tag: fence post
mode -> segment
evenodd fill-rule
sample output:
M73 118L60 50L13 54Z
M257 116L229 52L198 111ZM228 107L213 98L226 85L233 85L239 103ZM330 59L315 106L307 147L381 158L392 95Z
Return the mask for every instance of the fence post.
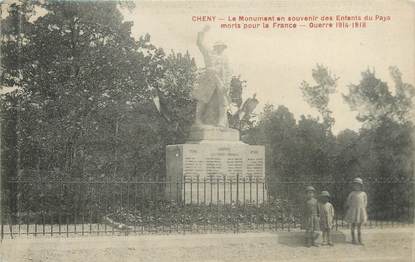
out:
M224 175L223 178L223 203L225 206L226 202L226 175Z
M66 237L69 237L69 216L67 212L65 217L66 219Z
M63 177L60 177L59 184L59 190L60 194L59 201L60 202L58 218L59 229L59 235L61 235L62 214L63 198Z
M101 234L100 233L100 225L101 221L99 211L100 210L102 209L102 205L101 201L102 201L101 195L102 191L102 182L99 182L94 184L94 190L95 192L98 196L97 203L94 208L94 216L97 227L96 229L97 231L97 235Z
M92 181L88 180L88 188L87 193L88 191L87 198L88 202L89 220L89 233L92 234L92 207L91 202L93 201L92 199L93 191L94 191L92 186L91 188L91 182Z
M210 204L214 203L213 202L213 182L212 184L213 180L213 176L211 174L210 177L209 181L210 187Z
M83 186L85 182L82 179L79 184L79 195L82 196L81 207L82 211L81 212L81 219L82 223L81 227L82 233L81 231L82 236L84 235L84 231L85 217L85 196L82 195L82 186Z
M218 231L219 227L219 201L220 195L219 191L220 187L220 178L221 177L217 176L217 188L216 186L217 190L217 202L216 200L217 204L217 226L216 228Z
M186 176L183 176L183 205L187 204L186 203Z
M134 195L133 200L134 198L133 207L134 212L137 212L137 193L138 181L138 177L136 176L133 181L134 185L133 189L134 193L133 193ZM134 223L134 232L136 235L137 231L137 221L135 218ZM142 210L139 214L141 215L142 214Z
M236 177L236 201L238 208L239 206L239 174L237 174Z
M22 188L24 188L20 185L22 184L20 176L19 175L17 183L17 187L16 187L18 191L17 194L20 196L17 199L18 202L17 207L17 218L16 218L18 222L18 234L20 237L21 231L21 212L22 206L21 208L22 202L22 197L21 195L23 191Z
M258 177L255 177L256 189L256 206L258 207L259 194L258 189L259 191L258 181Z
M190 204L193 204L193 176L190 176Z
M3 169L2 162L4 161L0 161L0 225L1 225L0 232L0 241L2 241L4 237L4 233L3 228L4 230L3 217L3 209L4 211L3 200L4 196L3 195L4 192L3 187L3 178L2 180L3 173ZM1 142L2 140L1 138L3 137L2 134L2 117L0 117L0 156L0 160L3 159L2 156L2 149L1 151L2 146Z
M109 209L109 205L110 197L108 190L109 192L109 177L107 177L104 185L105 199L105 217L107 217ZM104 232L106 235L107 231L107 223L108 222L104 221Z
M172 199L173 201L172 190L172 179L169 177L165 177L164 180L165 183L164 188L164 192L163 191L164 196L166 196L166 194L165 192L167 191L166 187L168 186L168 196L167 198L165 197L165 199L171 202Z
M50 229L50 233L52 237L53 235L53 213L50 209L49 212L48 212L50 216L50 224L51 222ZM20 235L20 232L19 233Z
M216 181L217 182L216 187L217 194L216 194L217 196L217 200L216 198L217 202L216 200L218 206L219 206L220 192L220 178L221 177L217 176Z
M249 176L249 190L250 198L249 196L250 204L252 204L252 176Z
M116 190L112 190L109 188L108 188L110 191L111 197L110 206L111 204L110 209L113 213L114 212L114 208L116 205L114 204L116 200L115 201L116 197ZM114 188L117 184L117 180L116 182L113 176L111 183ZM114 235L114 231L115 231L114 225L112 225L111 228L111 234Z
M183 178L176 178L175 183L176 181L176 200L177 204L180 204L181 198L181 181L178 181Z
M29 212L27 209L26 214L26 234L28 237L29 233Z
M92 194L94 194L90 191L93 191L91 186L91 182L89 179L87 182L87 204L89 223L89 227L90 235L92 232L92 204L91 206L92 198Z
M204 189L203 188L204 196L204 205L206 205L206 177L204 177L203 180L203 187Z
M126 184L126 196L127 194L126 199L127 197L126 202L127 202L126 204L126 208L129 212L130 208L130 190L129 185L131 182L131 177L128 177Z
M41 177L41 186L42 190L41 190L43 194L42 197L42 232L44 236L45 234L45 205L44 201L45 197L45 187L43 179Z
M144 175L141 175L141 179L139 185L140 183L141 197L141 211L140 209L141 214L144 214L145 206L144 200L145 201L146 201L145 194L145 180ZM146 224L145 221L143 221L140 226L141 230L141 234L144 234Z
M222 214L225 212L226 208L226 179L226 175L223 175L223 199ZM222 223L223 223L223 229L225 232L226 228L226 224L227 220L226 221L226 216L222 216L225 218Z
M243 177L243 204L245 208L246 206L246 177Z
M199 175L197 175L197 205L199 205L199 181L200 183L199 179Z
M232 206L233 198L233 185L232 187L233 182L233 178L231 175L229 181L230 182L229 186L231 187L229 188L230 194L230 203Z

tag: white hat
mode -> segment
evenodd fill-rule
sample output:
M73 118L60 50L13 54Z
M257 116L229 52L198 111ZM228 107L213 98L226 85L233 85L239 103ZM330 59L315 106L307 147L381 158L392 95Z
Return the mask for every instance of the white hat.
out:
M330 195L328 191L322 191L320 195L322 197L330 197Z
M213 46L220 46L227 47L227 46L224 42L220 41L216 41Z
M306 192L311 191L315 191L315 188L312 186L307 186L306 188Z
M363 180L360 178L358 177L353 179L353 183L357 183L363 185Z

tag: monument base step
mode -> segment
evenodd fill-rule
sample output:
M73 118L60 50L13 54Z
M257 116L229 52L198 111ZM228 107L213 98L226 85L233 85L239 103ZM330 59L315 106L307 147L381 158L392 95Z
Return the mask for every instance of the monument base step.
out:
M187 143L193 144L202 143L213 143L217 142L236 143L242 143L240 140L240 135L238 130L230 128L210 126L200 125L195 125L191 127L189 137Z

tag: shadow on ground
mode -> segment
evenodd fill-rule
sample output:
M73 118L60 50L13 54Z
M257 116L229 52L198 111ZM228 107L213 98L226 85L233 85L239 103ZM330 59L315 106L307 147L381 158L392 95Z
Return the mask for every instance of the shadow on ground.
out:
M305 232L284 232L278 234L278 243L284 245L291 247L296 247L305 246ZM346 236L343 232L339 231L336 231L332 232L332 238L334 243L346 243ZM321 233L320 233L316 241L320 245L322 241L321 237Z

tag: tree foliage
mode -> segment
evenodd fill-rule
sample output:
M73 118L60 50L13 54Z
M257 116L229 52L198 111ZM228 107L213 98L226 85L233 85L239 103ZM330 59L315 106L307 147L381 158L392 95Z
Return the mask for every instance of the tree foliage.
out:
M267 149L267 175L270 181L269 188L271 195L278 196L290 185L290 192L286 192L287 197L300 203L301 195L293 191L290 181L302 182L306 185L313 184L320 190L332 190L332 201L340 214L343 212L344 202L350 189L346 183L356 177L361 177L370 185L364 189L368 192L370 214L386 219L395 218L408 213L404 209L413 204L413 189L406 181L411 181L414 166L413 157L414 147L410 137L414 127L409 116L412 108L413 86L403 82L399 70L395 68L390 68L395 84L395 95L390 91L386 83L375 77L374 72L366 71L362 73L362 79L358 85L351 85L349 94L344 96L353 111L359 109L358 119L364 123L363 128L358 131L344 130L334 136L328 128L327 120L320 124L318 117L302 116L297 121L287 107L280 106L276 108L270 104L265 106L256 126L249 130L248 143L265 144ZM328 84L315 80L322 85L312 87L303 84L303 92L309 103L328 113L328 95L335 89L325 88L329 86L334 87L335 77ZM313 75L328 76L326 68L313 71ZM393 216L384 211L388 208L394 208ZM343 182L346 187L338 188ZM301 183L297 190L303 190Z
M193 109L192 101L189 95L194 77L195 63L189 54L172 53L168 55L161 49L151 44L149 35L145 35L136 41L131 35L132 22L124 22L116 2L63 2L47 1L43 3L29 2L22 6L12 5L8 16L2 22L2 86L20 86L17 91L1 96L5 121L4 129L8 132L6 147L11 156L18 155L16 169L11 168L9 176L15 176L18 170L60 170L77 176L113 176L155 174L163 173L164 145L183 141L183 132L189 125ZM158 114L151 100L154 87L159 89L171 116L169 124ZM45 13L33 20L30 15L36 7L43 9ZM17 135L11 134L15 129Z
M359 158L355 160L359 167L358 170L362 177L370 177L382 181L386 181L390 183L379 183L377 187L368 189L372 194L373 200L380 211L382 206L399 209L394 212L402 212L402 207L413 205L413 194L395 181L407 181L412 179L414 163L413 155L414 148L411 136L413 129L413 123L411 117L415 88L410 84L404 83L400 71L395 67L390 67L390 72L395 85L395 93L391 91L387 83L376 77L375 72L368 70L363 72L361 81L356 85L349 85L349 94L343 96L349 107L358 112L357 119L363 123L363 127L360 131L360 136L355 147ZM393 207L395 202L401 203L397 206Z
M342 96L349 105L351 109L358 112L358 120L364 123L365 126L370 127L380 126L382 122L389 120L399 123L404 123L408 122L412 106L412 100L415 95L415 88L410 84L403 82L400 71L395 67L390 67L390 72L395 84L395 94L392 93L387 83L376 77L375 72L368 70L362 72L362 79L358 85L351 84L349 87L349 93Z
M330 73L327 67L317 64L316 68L312 70L312 76L317 85L312 86L308 82L304 81L301 83L300 88L306 101L311 107L316 108L321 115L326 126L329 131L333 125L335 120L332 116L332 111L328 109L329 100L329 96L335 92L338 78Z

